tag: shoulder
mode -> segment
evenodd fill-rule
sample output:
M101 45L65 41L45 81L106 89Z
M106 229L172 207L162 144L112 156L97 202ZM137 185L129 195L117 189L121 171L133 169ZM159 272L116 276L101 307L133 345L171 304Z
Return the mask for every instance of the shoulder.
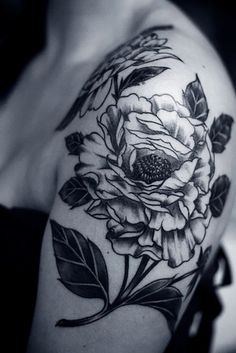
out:
M212 258L220 237L233 202L233 193L228 191L235 187L233 160L235 146L232 104L222 97L227 91L232 98L227 77L224 83L219 79L226 76L219 63L214 71L210 66L215 54L207 53L208 49L203 49L204 45L192 44L198 54L204 51L206 58L195 59L181 33L168 34L171 29L152 27L131 39L108 55L86 82L69 112L58 128L60 137L65 137L64 155L61 159L57 181L58 191L51 214L53 218L51 230L57 266L62 281L55 283L54 269L49 275L43 274L46 285L43 289L47 291L49 302L56 303L53 282L61 291L62 308L65 315L72 299L64 287L79 297L104 299L105 306L102 311L85 319L58 321L59 326L78 326L98 321L96 335L100 345L97 350L104 350L104 326L99 326L99 320L122 305L134 304L135 330L139 333L134 340L127 340L129 345L139 347L144 325L151 338L148 343L149 348L156 346L155 329L148 309L153 308L157 313L156 319L160 336L159 352L165 344L166 340L186 306L186 299L191 293L208 260L210 253ZM109 325L108 330L116 348L120 342L120 331L131 314L126 310L121 312L116 322L117 326ZM47 235L44 248L44 261L51 263L52 249ZM56 304L51 321L58 319ZM117 296L113 303L109 302L110 293ZM80 303L82 308L91 305L87 300ZM87 340L94 328L88 325ZM74 268L75 261L87 265ZM146 314L145 322L140 310L141 305ZM130 333L134 327L129 324L125 332ZM38 310L39 317L46 311ZM146 283L143 287L141 281L145 278ZM165 318L168 326L163 322Z
M62 130L67 127L76 116L81 118L87 115L99 115L110 103L115 104L121 96L126 96L131 92L137 95L148 96L165 93L171 95L177 95L180 101L182 98L182 92L184 88L198 76L198 80L204 88L209 100L217 106L219 98L221 98L221 103L235 108L235 98L233 89L230 80L220 59L214 50L202 34L188 23L190 36L185 34L182 29L172 26L153 26L146 29L131 38L111 52L107 54L102 63L100 63L85 83L76 99L64 119L62 120L57 129ZM226 95L222 92L227 93L227 100Z
M110 231L117 235L110 240L119 254L130 245L130 239L122 235L122 242L117 242L118 234L132 231L120 228L119 224L128 224L136 235L141 223L146 224L151 230L155 230L156 244L150 251L150 246L141 246L135 243L129 249L129 254L135 256L139 251L139 256L149 253L155 259L159 258L161 248L162 256L173 268L193 257L195 246L203 241L211 216L211 212L216 212L217 205L212 204L210 213L209 204L212 193L214 180L222 170L215 163L215 153L223 152L230 139L233 120L233 103L229 104L225 99L219 100L223 93L222 82L218 77L224 77L225 90L233 97L228 79L218 59L218 63L214 63L214 53L210 46L206 50L202 44L188 43L202 59L191 62L192 53L187 45L177 46L185 41L182 34L175 33L168 35L172 28L153 27L144 31L108 55L103 64L99 65L82 89L77 99L59 128L64 128L73 120L71 131L66 138L67 148L71 154L76 154L80 157L74 173L81 179L88 189L92 198L99 198L107 208L93 207L89 210L92 216L113 219L108 226ZM229 187L229 177L225 174L219 181L225 185L227 192ZM61 193L64 202L68 202L65 192L68 187L67 183ZM74 119L80 118L80 133ZM79 200L69 200L73 208ZM226 148L229 158L231 158L230 149ZM212 65L216 65L216 69L212 71ZM150 242L154 236L150 234ZM228 174L232 172L228 167Z

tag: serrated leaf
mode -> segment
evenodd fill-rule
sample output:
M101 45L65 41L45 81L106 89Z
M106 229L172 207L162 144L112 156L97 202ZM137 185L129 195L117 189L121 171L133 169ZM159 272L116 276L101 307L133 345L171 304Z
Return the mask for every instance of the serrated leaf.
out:
M231 131L233 122L234 122L232 117L228 115L224 114L222 114L216 119L214 119L214 121L211 127L209 135L212 143L212 152L217 153L222 153L225 149L226 144L227 144L230 139L231 135Z
M59 192L59 194L62 200L66 203L73 208L81 206L87 203L92 200L92 198L82 180L81 177L77 176L71 178L64 184Z
M196 80L188 84L184 93L183 94L185 103L191 114L191 117L203 121L201 122L205 122L208 116L208 111L209 113L208 107L207 100L200 81L198 77L199 76L196 76Z
M65 140L66 146L68 150L71 155L79 155L80 153L80 147L83 142L83 136L81 133L75 132L66 137Z
M168 69L167 67L163 67L151 66L149 67L145 67L138 69L134 69L123 81L120 86L119 90L120 92L128 88L133 86L137 86L144 83L146 81L158 75Z
M230 186L230 181L227 175L224 175L217 178L214 183L211 190L211 195L209 205L210 205L210 209L212 213L213 217L218 217L222 214L224 207L228 194Z
M60 277L61 283L71 292L81 297L88 298L99 298L108 301L108 276L106 264L103 256L99 248L91 241L87 239L79 232L73 229L63 227L55 221L51 220L51 225L53 240L53 244L57 267Z
M168 279L160 279L152 282L148 284L131 295L128 300L128 304L135 304L147 306L155 309L161 312L165 317L167 321L169 328L173 332L174 328L178 315L182 301L182 295L180 291L175 287L171 285L172 281L172 278Z

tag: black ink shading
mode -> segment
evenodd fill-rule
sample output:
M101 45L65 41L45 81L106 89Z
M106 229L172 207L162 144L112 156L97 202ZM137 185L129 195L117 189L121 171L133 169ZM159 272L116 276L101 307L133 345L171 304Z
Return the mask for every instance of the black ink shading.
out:
M230 181L227 175L222 175L216 179L212 187L211 194L210 203L210 207L213 217L218 217L222 214L225 204L228 194L230 186Z
M57 322L56 326L67 327L82 326L96 321L109 314L117 308L128 305L140 305L150 307L161 312L165 316L171 332L173 332L175 324L182 301L183 294L173 285L198 272L202 266L200 263L195 270L178 277L158 279L136 290L135 289L142 281L159 263L152 261L148 266L149 258L145 257L141 260L140 265L135 275L128 285L121 290L116 298L111 304L109 301L109 295L108 291L109 285L107 269L103 255L97 246L89 240L84 238L82 234L75 230L63 227L54 221L51 221L51 225L53 237L53 243L57 266L61 282L68 290L77 295L84 298L98 298L104 301L104 306L101 311L89 317L74 320L62 319ZM128 268L128 262L126 262L126 271Z
M138 86L138 85L142 84L146 81L158 75L168 69L167 67L158 67L152 66L154 67L146 67L139 69L134 69L131 74L129 74L124 80L122 77L117 96L117 100L121 95L122 91L130 87Z
M186 105L188 108L191 114L191 116L204 122L207 119L209 111L205 94L202 87L201 83L197 75L196 76L196 80L190 83L183 94Z
M194 274L190 282L189 281L188 289L186 295L186 299L191 294L195 287L197 283L204 271L208 261L211 251L211 247L207 247L204 252L201 246L199 257L197 263L197 265L198 271L195 271L195 273L193 269Z
M90 200L91 202L92 198L88 192L88 191L82 180L79 176L75 176L75 177L70 178L63 186L59 192L59 194L62 200L68 204L71 208L71 209L87 204Z
M209 135L212 143L212 151L215 153L222 153L225 149L226 144L227 144L231 137L231 131L233 122L233 118L230 116L226 114L222 114L216 119L214 119L214 121L211 127Z
M75 132L66 137L65 140L66 146L69 152L69 154L73 155L77 155L78 156L80 152L80 147L83 142L83 136L81 133Z
M54 250L60 279L66 288L75 294L87 298L100 298L104 303L102 310L91 316L79 319L60 319L56 326L69 327L85 325L97 321L123 305L140 305L150 307L162 313L167 321L169 329L173 332L184 295L176 284L190 277L186 297L191 294L203 272L210 254L210 247L200 250L196 268L186 273L168 278L160 278L142 285L143 281L152 272L158 275L158 264L164 260L169 267L174 269L191 260L203 242L212 217L218 217L222 214L230 187L230 180L226 174L215 179L215 153L221 153L230 139L233 119L224 113L212 123L210 132L206 124L209 112L206 96L198 76L183 90L183 102L177 102L174 97L166 93L146 97L135 94L123 95L125 89L140 84L164 71L165 67L152 66L135 68L129 75L118 78L118 73L127 68L127 57L123 62L124 66L115 62L122 57L121 53L140 48L139 58L136 66L140 66L140 60L144 52L142 40L150 51L154 50L150 42L160 40L153 29L116 50L108 59L108 67L112 70L109 79L114 87L114 102L103 110L97 118L98 129L85 136L75 132L66 137L65 141L68 152L75 161L74 175L63 185L59 193L61 200L76 212L77 207L86 206L85 212L98 221L106 221L106 233L103 238L110 241L113 252L124 258L124 276L115 300L110 303L109 294L109 278L105 260L102 253L96 245L76 230L63 227L54 221L51 221ZM81 115L90 109L99 109L101 105L94 108L93 103L98 90L94 88L95 82L92 78L83 89L73 113L61 124L67 125L79 110ZM130 258L137 259L137 272L130 278ZM155 55L168 55L162 51L166 43L165 39L155 47ZM96 71L97 79L107 70L107 66L102 66ZM85 107L85 95L88 99Z
M109 300L108 289L108 277L106 264L102 254L98 247L91 241L84 238L82 234L75 230L63 227L54 221L51 221L52 232L53 236L53 243L57 266L60 276L60 280L67 289L77 295L86 298L99 298L103 300L106 306Z
M170 52L171 48L167 45L167 39L159 37L156 32L160 30L165 30L172 29L172 26L157 26L146 30L119 47L106 56L104 60L91 75L82 88L78 96L67 114L58 126L56 130L62 130L66 128L79 112L79 117L83 117L87 112L92 110L96 111L100 109L107 99L108 95L113 96L116 101L123 92L126 88L139 85L152 78L160 74L168 68L156 66L157 62L162 59L172 59L181 60L178 57ZM153 62L153 66L149 65ZM133 71L130 73L130 68Z

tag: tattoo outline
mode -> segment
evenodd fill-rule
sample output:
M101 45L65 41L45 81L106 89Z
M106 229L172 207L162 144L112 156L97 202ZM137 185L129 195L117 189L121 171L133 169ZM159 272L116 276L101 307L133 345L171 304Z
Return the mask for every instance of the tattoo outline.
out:
M74 229L66 228L51 220L54 251L61 283L74 294L87 298L101 298L104 302L104 308L99 312L87 318L72 320L63 319L58 321L57 326L69 327L85 325L100 319L121 306L135 304L148 306L160 311L165 317L171 332L173 331L184 296L175 284L192 275L187 292L186 297L191 293L205 266L210 253L210 248L200 250L196 268L182 276L158 279L138 289L136 288L149 273L162 261L166 261L169 267L175 268L190 260L195 255L195 248L202 244L212 217L218 217L222 214L230 186L228 175L220 175L214 182L215 170L215 153L223 153L230 138L233 118L223 113L215 120L209 130L206 124L209 112L206 96L198 76L183 90L183 100L180 104L169 94L155 95L149 98L133 94L125 95L120 87L129 87L143 82L164 72L163 68L157 67L150 73L149 69L141 67L140 77L135 69L124 79L114 85L114 104L110 104L97 119L98 131L85 136L77 131L64 138L70 156L78 156L78 162L75 166L75 175L64 184L59 192L61 198L71 209L87 205L86 212L92 217L106 222L107 230L106 238L111 242L112 248L116 254L124 257L124 279L116 299L111 304L109 298L109 279L105 260L99 248L90 240ZM136 273L128 284L129 256L142 259ZM94 97L89 96L91 108ZM78 111L85 102L79 104ZM93 86L89 83L89 90Z
M162 59L169 59L182 60L178 57L170 52L170 47L166 45L167 39L158 37L160 36L155 32L162 30L167 30L172 29L172 26L157 26L145 30L124 44L121 45L110 53L104 59L103 64L100 64L90 76L84 85L75 101L64 118L58 126L56 130L62 130L66 128L77 115L81 118L90 110L98 111L103 105L111 93L116 102L126 88L139 85L168 69L168 67L163 67L157 66L157 62Z

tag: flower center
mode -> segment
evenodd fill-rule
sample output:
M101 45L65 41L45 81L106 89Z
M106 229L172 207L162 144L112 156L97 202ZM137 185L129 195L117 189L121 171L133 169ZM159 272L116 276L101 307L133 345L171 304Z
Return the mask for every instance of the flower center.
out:
M142 157L141 158L137 158L133 165L133 177L140 180L144 181L149 184L156 181L166 180L171 174L171 165L169 161L168 160L158 156L154 154L150 154Z

